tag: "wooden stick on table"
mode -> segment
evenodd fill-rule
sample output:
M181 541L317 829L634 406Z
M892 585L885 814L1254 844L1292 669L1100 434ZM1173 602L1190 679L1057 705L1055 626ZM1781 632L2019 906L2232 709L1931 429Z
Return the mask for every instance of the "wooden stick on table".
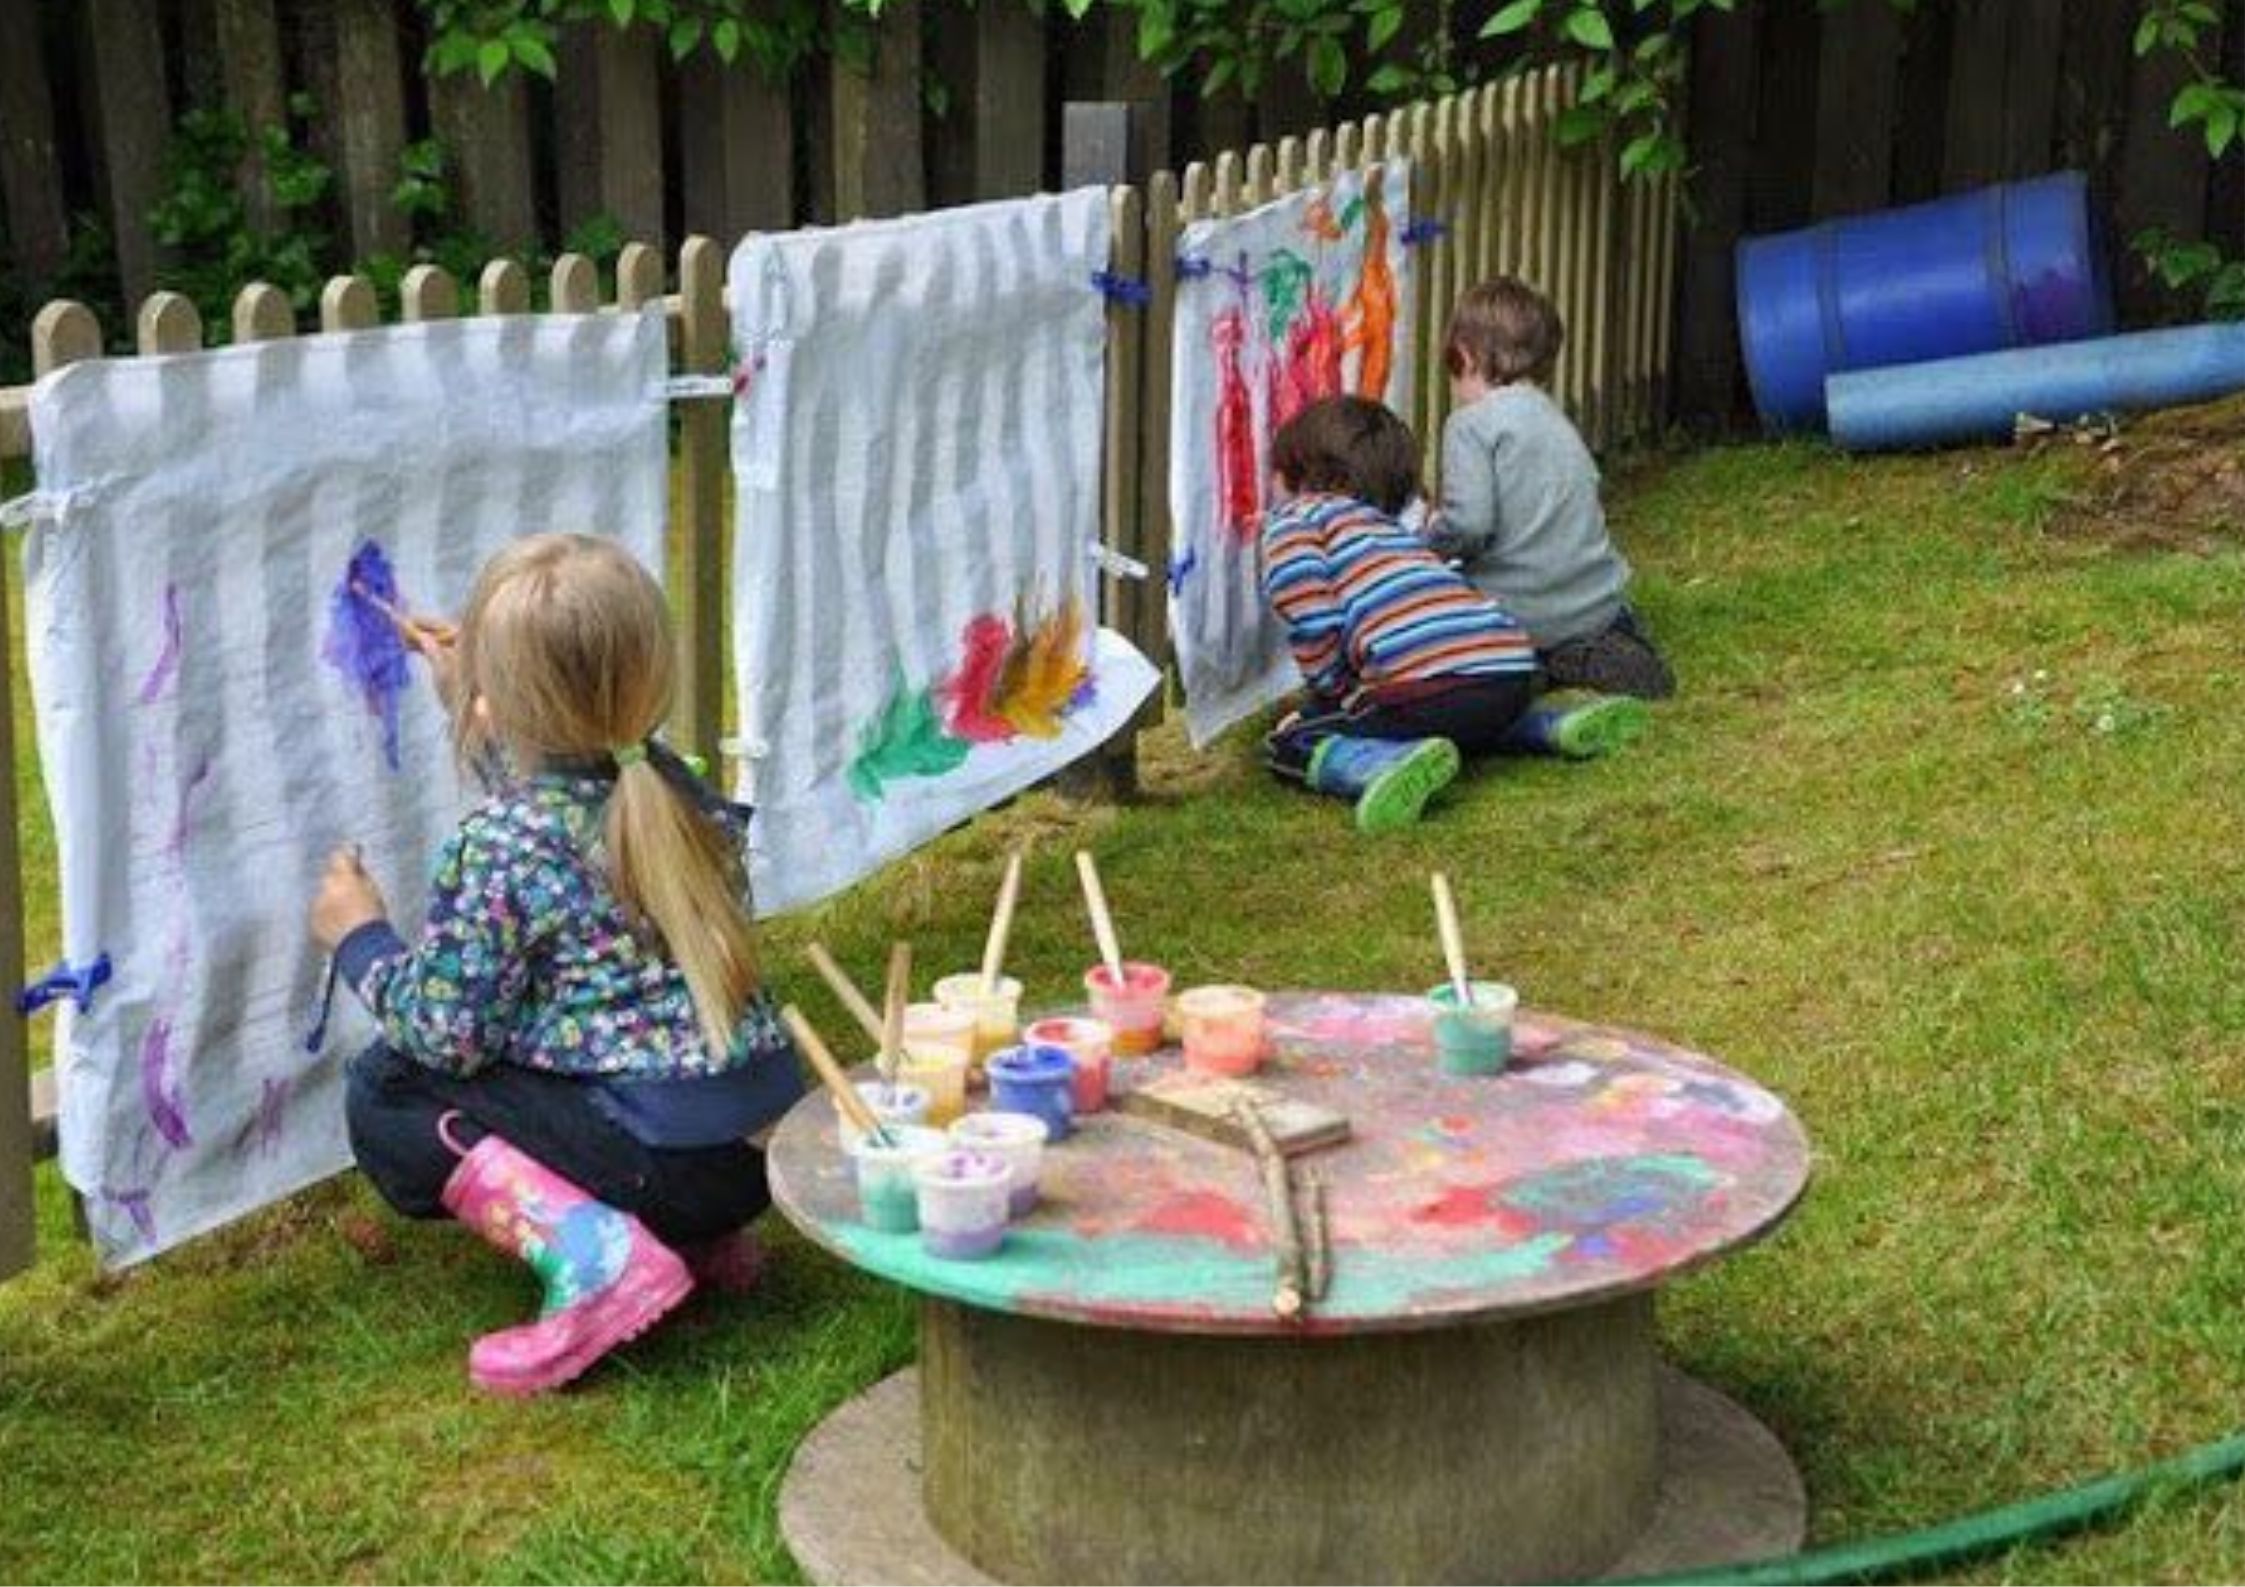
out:
M1308 1301L1322 1300L1328 1290L1331 1273L1331 1261L1326 1202L1326 1183L1321 1175L1310 1174L1304 1186L1306 1209L1304 1237L1307 1245L1306 1289Z
M1293 1321L1302 1311L1304 1303L1304 1253L1295 1211L1287 1164L1253 1102L1243 1097L1235 1101L1234 1112L1248 1136L1262 1173L1273 1226L1273 1235L1278 1263L1278 1277L1272 1303L1274 1313L1283 1320Z
M806 946L806 955L851 1016L855 1019L871 1040L878 1042L883 1039L884 1028L881 1016L822 944L814 942Z

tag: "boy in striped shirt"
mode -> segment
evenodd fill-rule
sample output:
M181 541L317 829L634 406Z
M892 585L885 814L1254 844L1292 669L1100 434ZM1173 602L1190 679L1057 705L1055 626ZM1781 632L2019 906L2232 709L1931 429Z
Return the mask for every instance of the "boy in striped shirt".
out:
M1353 801L1360 830L1389 831L1415 822L1427 800L1456 777L1463 756L1501 748L1534 696L1536 657L1529 634L1513 617L1443 562L1396 518L1418 492L1418 448L1406 424L1380 403L1344 395L1303 408L1273 439L1271 461L1279 500L1262 527L1263 589L1287 633L1309 693L1305 705L1278 724L1265 745L1272 769L1283 777Z

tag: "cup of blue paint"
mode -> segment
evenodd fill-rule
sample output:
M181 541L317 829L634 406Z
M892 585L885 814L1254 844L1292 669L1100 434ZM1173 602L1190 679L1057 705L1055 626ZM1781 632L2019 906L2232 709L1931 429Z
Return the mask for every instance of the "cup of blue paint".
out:
M1517 992L1506 984L1476 981L1469 985L1470 1002L1460 1003L1455 986L1445 983L1426 994L1435 1008L1434 1033L1439 1069L1447 1075L1484 1076L1502 1072L1511 1055L1512 1022L1517 1005Z
M939 1153L947 1146L942 1131L915 1125L888 1126L886 1142L872 1135L858 1135L846 1149L854 1167L862 1221L869 1228L888 1233L911 1233L919 1227L918 1198L915 1169L919 1161Z
M927 1124L931 1100L930 1092L922 1086L876 1079L856 1082L855 1089L878 1123L887 1129ZM862 1133L837 1104L835 1111L838 1144L846 1151Z
M1044 1121L1051 1141L1063 1140L1073 1129L1074 1064L1066 1049L1049 1045L1021 1045L993 1054L985 1063L995 1110L1032 1115Z
M1011 1170L1003 1159L985 1152L949 1149L916 1159L914 1166L922 1247L931 1256L948 1259L978 1259L992 1255L1003 1241L1008 1215Z

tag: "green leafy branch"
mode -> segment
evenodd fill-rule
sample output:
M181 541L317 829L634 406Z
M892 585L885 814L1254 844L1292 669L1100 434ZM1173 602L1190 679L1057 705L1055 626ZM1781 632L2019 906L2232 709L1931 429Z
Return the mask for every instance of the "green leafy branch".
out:
M2239 147L2240 132L2245 132L2245 90L2207 63L2207 49L2222 20L2219 10L2207 0L2146 0L2133 39L2134 54L2141 58L2165 51L2182 59L2190 76L2171 101L2167 125L2173 129L2198 128L2209 157L2218 162ZM2129 243L2155 277L2173 291L2196 290L2205 314L2218 320L2245 317L2245 260L2231 259L2209 240L2179 236L2162 226L2136 232Z
M433 76L472 71L488 86L516 69L553 79L557 71L556 52L562 28L576 23L593 22L654 32L677 61L706 50L728 66L746 58L773 80L785 79L823 41L821 8L816 0L417 0L430 23L429 69ZM877 16L883 0L847 0L851 8Z

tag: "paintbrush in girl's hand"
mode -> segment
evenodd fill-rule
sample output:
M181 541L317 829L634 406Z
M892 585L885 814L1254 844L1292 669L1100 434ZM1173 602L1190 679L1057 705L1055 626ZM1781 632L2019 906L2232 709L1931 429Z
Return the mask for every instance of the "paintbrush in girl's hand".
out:
M315 1021L304 1042L306 1053L318 1054L324 1045L334 998L338 986L340 964L339 955L331 951L328 958L322 991L317 1007ZM359 844L351 844L350 851L354 867L363 869L362 850Z
M375 591L362 580L354 579L349 586L353 596L372 606L402 632L414 629L417 621L393 603Z

